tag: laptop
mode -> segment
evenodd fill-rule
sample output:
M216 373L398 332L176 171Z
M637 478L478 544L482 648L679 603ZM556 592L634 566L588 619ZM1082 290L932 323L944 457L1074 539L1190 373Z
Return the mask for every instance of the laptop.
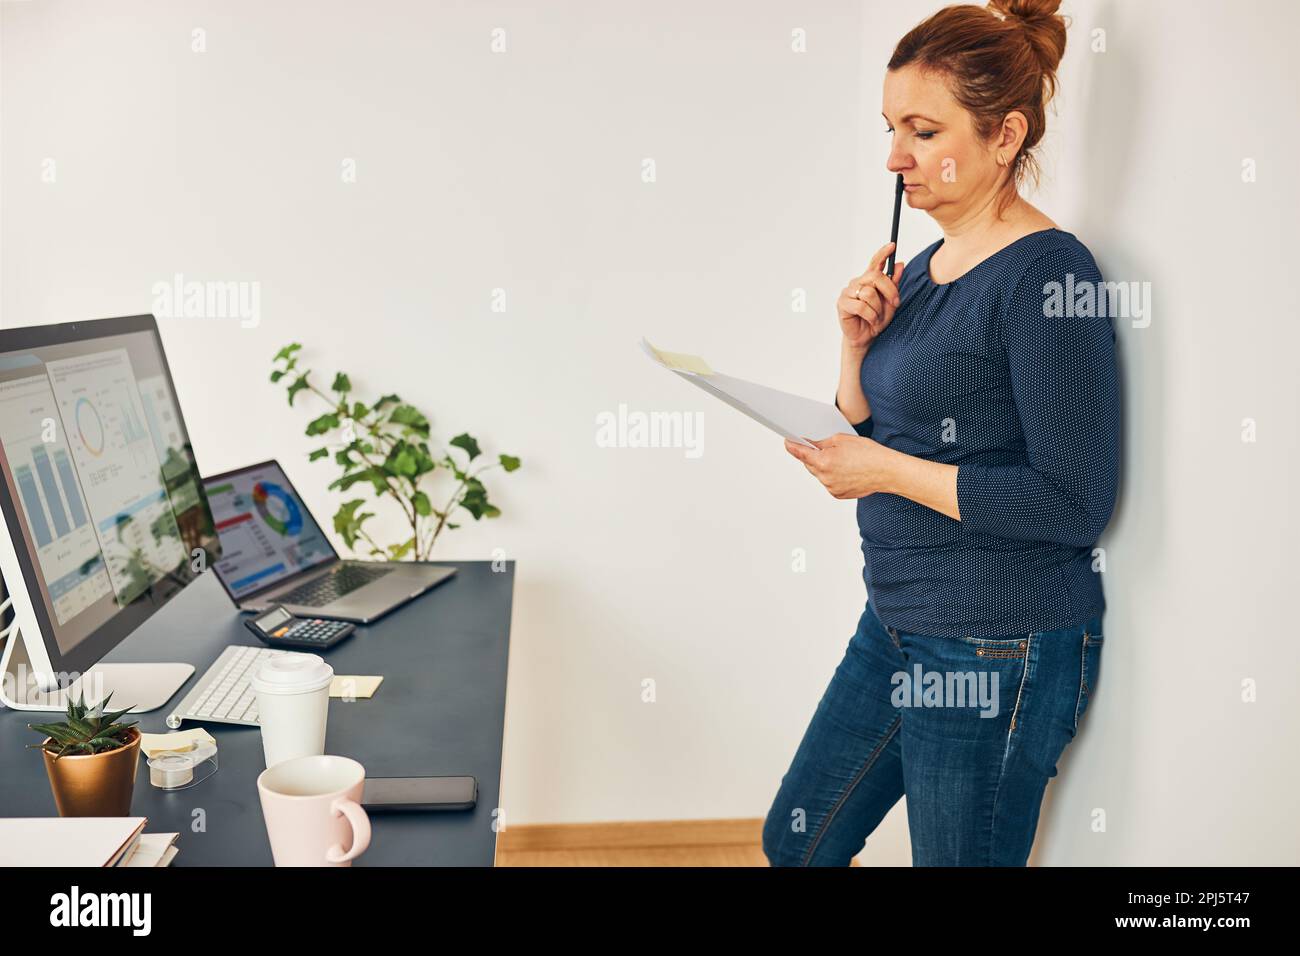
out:
M373 621L453 576L457 569L421 563L342 560L338 555L275 460L271 460L203 479L221 545L221 556L213 568L225 589L241 611L261 611L280 604L296 616L337 619L365 624Z

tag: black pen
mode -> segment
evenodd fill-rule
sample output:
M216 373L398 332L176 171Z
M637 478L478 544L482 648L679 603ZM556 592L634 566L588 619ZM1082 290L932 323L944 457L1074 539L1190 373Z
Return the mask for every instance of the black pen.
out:
M904 190L904 176L900 172L897 176L891 231L891 242L895 245L888 257L885 274L892 278L894 271L900 220L901 202Z

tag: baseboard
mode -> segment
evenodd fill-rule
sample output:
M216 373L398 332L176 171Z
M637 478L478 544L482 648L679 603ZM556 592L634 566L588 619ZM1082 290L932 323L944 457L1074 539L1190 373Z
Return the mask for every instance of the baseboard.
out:
M498 835L498 851L503 852L526 852L593 849L681 848L713 846L761 846L762 818L660 821L622 821L599 823L510 825Z
M594 866L633 867L654 866L677 867L684 866L759 867L768 865L762 850L762 818L652 821L623 821L599 823L513 825L498 835L497 864L504 866ZM855 858L850 865L860 866Z

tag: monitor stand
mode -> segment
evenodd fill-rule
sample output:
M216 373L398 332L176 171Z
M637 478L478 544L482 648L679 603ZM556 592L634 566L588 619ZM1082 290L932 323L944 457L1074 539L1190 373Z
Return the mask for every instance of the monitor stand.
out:
M182 663L113 663L96 665L66 687L52 692L42 691L37 684L21 634L14 628L7 639L0 662L0 703L12 710L66 712L69 698L80 700L84 689L87 704L97 703L111 693L110 709L117 710L130 707L132 714L148 712L163 707L196 671L193 665Z

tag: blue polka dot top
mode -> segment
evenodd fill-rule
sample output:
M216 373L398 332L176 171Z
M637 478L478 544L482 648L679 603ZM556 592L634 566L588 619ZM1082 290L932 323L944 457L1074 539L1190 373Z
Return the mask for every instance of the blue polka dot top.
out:
M900 285L900 307L862 361L861 383L872 414L854 427L858 433L906 454L956 465L960 521L896 494L876 493L856 500L868 599L881 621L897 630L936 636L999 636L1067 628L1101 615L1105 608L1100 567L1092 552L1111 515L1117 494L1121 440L1120 399L1114 333L1098 268L1089 250L1072 234L1053 228L1023 236L948 284L932 281L928 264L941 239L907 263Z

